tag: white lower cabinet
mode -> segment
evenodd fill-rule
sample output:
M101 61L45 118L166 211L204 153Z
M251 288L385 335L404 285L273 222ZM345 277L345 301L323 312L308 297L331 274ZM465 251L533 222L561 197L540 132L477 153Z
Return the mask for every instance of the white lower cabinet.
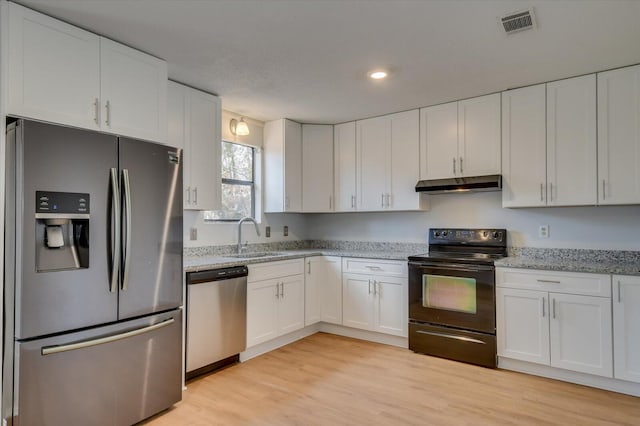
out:
M341 258L333 256L314 256L305 259L305 326L311 325L321 321L336 324L342 324L342 298L341 275Z
M613 377L612 343L611 290L609 275L571 273L496 268L497 298L497 326L498 356L552 366L569 370L608 377Z
M305 293L303 267L303 259L296 259L288 261L272 262L253 265L249 265L249 274L247 288L247 348L256 345L304 327ZM278 276L279 271L284 275Z
M365 274L349 272L355 267L354 263L359 264L367 261L371 270L382 271L396 263L400 269L405 262L397 262L381 261L384 266L375 269L376 260L359 259L355 263L353 259L343 259L342 289L343 293L343 313L342 324L345 326L394 335L407 337L407 294L408 282L406 276L387 276L373 273Z
M613 314L614 356L615 363L614 378L640 383L640 276L627 276L613 275Z

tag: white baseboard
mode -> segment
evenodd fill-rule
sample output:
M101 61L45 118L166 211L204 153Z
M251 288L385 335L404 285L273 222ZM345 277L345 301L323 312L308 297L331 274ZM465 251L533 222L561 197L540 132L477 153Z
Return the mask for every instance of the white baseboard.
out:
M498 357L498 367L506 370L510 370L568 382L593 387L634 396L640 396L640 383L635 383L627 381L604 377L577 372L557 368L508 358Z
M243 362L258 356L294 342L303 338L309 336L318 332L320 328L320 324L313 324L303 328L282 336L280 336L274 339L248 348L243 352L240 353L240 361Z

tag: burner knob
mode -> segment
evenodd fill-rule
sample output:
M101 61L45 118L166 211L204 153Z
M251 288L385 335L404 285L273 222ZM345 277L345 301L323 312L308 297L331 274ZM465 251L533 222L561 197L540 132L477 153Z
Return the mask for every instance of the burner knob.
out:
M493 234L492 233L494 239L498 239L500 237L500 233L496 231L494 231Z
M486 237L488 236L488 232L487 231L483 231L483 237L487 238Z
M434 231L434 235L435 237L439 237L440 236L440 232L438 231Z
M442 231L442 236L445 237L448 235L448 231Z

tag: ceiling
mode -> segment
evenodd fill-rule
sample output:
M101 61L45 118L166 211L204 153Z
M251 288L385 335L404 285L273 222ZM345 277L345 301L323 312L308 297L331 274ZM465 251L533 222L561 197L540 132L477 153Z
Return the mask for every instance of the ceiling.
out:
M640 1L632 0L413 0L91 0L20 0L22 4L168 60L170 78L222 96L224 108L262 121L286 117L305 123L336 123L450 101L540 82L593 72L640 62ZM537 29L506 36L498 23L497 17L533 6L538 24ZM365 73L376 67L388 67L392 74L384 81L372 82Z

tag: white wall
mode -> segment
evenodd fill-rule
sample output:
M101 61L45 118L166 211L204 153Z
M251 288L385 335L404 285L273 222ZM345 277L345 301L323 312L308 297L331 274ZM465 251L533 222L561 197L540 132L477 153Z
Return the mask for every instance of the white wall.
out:
M629 250L640 250L640 206L575 207L551 208L501 209L501 192L430 195L430 210L426 212L369 213L317 214L307 216L307 238L316 239L409 242L426 242L428 227L508 228L508 245L514 246L604 249ZM538 238L538 225L550 225L550 237L545 239Z

